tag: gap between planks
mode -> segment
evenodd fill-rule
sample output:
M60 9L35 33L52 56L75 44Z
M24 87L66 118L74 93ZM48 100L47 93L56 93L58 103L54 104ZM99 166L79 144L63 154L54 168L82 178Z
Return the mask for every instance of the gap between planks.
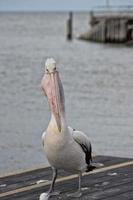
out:
M33 189L34 189L50 185L51 183L51 181L46 181L48 182L37 184L39 185L33 185L25 187L24 187L10 191L2 193L1 195L0 193L0 197L4 197L19 193L29 191ZM96 169L93 171L86 173L87 172L83 173L83 177L84 176L91 174L94 174L107 171L110 170L116 169L118 168L125 167L131 165L133 165L133 161L127 161L129 162L124 162L122 163L109 166L97 169ZM78 177L78 175L68 175L70 176L62 177L57 179L56 182L57 183L64 181L71 180Z

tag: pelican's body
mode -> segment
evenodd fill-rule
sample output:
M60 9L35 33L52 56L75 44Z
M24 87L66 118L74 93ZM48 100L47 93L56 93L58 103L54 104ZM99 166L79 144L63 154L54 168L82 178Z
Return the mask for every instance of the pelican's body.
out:
M64 93L61 81L59 77L59 73L56 69L56 65L54 59L47 59L45 66L45 74L42 80L42 88L46 96L47 96L51 112L51 119L48 126L47 130L43 133L42 140L44 149L48 160L53 170L53 178L51 186L49 192L49 194L53 192L54 186L55 181L57 176L57 170L60 169L77 173L79 174L79 191L81 195L81 188L80 183L81 173L85 171L89 171L96 167L91 166L91 145L89 140L87 136L82 132L73 130L72 128L67 125L65 114L65 102Z
M82 148L74 139L71 131L70 128L67 128L63 133L59 133L56 126L51 128L51 123L47 130L43 135L43 139L44 149L47 157L50 164L57 169L63 169L67 171L76 172L78 173L80 171L82 172L87 170L87 165L85 157L85 154ZM56 129L56 135L55 132L54 132ZM53 122L51 122L52 124L53 126Z

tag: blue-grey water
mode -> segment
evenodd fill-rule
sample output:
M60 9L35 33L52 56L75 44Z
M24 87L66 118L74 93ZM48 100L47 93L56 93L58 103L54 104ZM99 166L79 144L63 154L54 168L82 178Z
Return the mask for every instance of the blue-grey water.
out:
M0 13L0 174L18 169L23 169L40 166L48 164L43 151L41 140L41 135L48 125L50 114L47 101L40 88L40 84L44 69L44 63L47 57L54 57L60 72L65 91L66 103L67 120L70 126L83 131L90 137L95 154L109 155L125 157L133 157L133 49L125 46L107 45L80 41L75 38L88 29L88 13L76 13L74 16L74 39L71 43L66 40L66 20L68 17L67 13Z

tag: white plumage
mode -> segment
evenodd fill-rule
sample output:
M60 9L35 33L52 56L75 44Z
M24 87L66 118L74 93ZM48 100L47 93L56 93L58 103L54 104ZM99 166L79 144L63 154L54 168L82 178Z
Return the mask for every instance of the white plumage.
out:
M85 171L89 171L96 167L91 166L91 162L92 158L91 153L91 144L88 138L84 133L80 131L76 131L70 127L67 126L65 114L65 109L64 94L62 84L57 70L55 61L52 59L46 60L45 72L46 72L42 80L42 88L46 95L48 99L49 104L51 111L51 119L47 129L42 136L42 141L45 152L49 162L53 170L53 178L51 186L48 194L52 194L54 189L54 185L57 175L57 169L63 169L67 171L75 172L79 174L79 189L77 194L76 192L76 197L81 195L81 187L80 183L81 173Z

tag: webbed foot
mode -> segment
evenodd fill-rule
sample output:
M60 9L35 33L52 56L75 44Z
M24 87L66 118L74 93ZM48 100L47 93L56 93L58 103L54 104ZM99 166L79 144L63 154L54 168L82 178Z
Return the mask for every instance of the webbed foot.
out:
M54 192L49 192L43 193L40 195L39 200L48 200L50 198L48 197L54 196L58 196L60 193L60 191L52 191Z

